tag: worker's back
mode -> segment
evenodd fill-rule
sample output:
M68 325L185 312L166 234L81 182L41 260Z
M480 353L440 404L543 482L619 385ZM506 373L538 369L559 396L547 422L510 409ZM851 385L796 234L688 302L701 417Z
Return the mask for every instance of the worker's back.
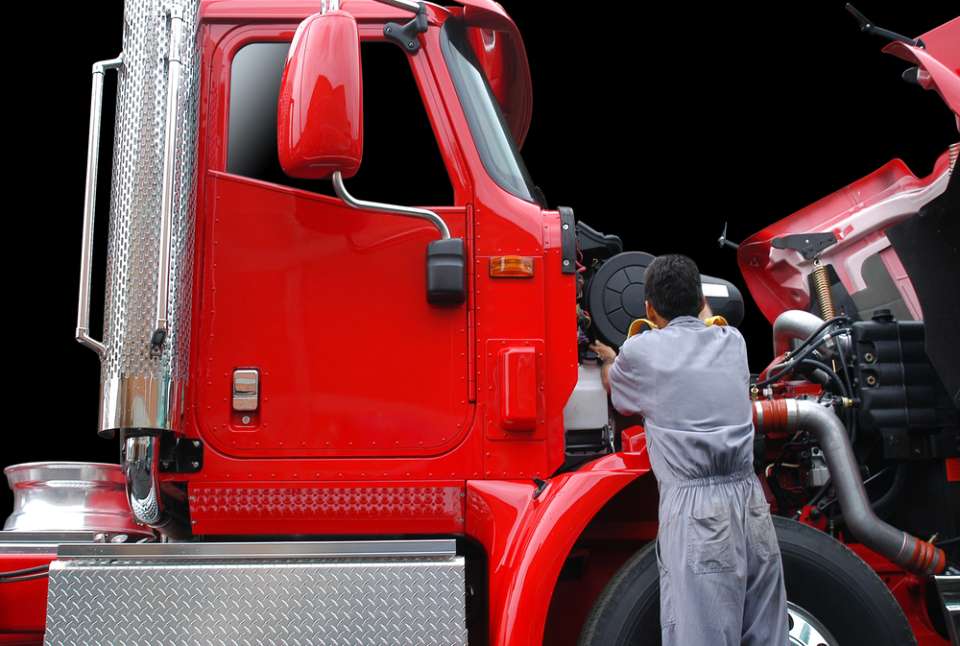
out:
M708 326L693 316L681 316L671 320L667 327L634 336L626 341L612 370L611 389L613 405L624 414L644 414L651 462L659 481L668 482L741 472L751 469L753 436L749 395L749 373L744 339L734 327Z
M753 470L753 432L749 390L749 374L744 340L734 328L708 326L694 316L677 316L664 328L628 338L610 369L609 380L614 406L624 414L644 414L648 454L660 487L658 546L660 578L662 641L666 646L749 645L779 646L787 643L786 602L778 545L763 490Z

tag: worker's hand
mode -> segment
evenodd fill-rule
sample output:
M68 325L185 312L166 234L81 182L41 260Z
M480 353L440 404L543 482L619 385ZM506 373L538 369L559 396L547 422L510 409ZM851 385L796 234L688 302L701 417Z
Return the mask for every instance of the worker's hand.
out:
M596 353L603 363L607 363L612 362L616 358L617 354L612 348L599 341L595 341L594 343L590 344L589 348Z

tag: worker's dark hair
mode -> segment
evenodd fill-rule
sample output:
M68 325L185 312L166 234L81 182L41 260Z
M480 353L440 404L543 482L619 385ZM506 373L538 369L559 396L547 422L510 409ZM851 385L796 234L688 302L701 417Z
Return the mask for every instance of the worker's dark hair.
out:
M676 254L670 254L656 257L645 271L645 297L660 316L668 320L685 315L698 316L701 309L703 298L700 273L694 261L687 256Z

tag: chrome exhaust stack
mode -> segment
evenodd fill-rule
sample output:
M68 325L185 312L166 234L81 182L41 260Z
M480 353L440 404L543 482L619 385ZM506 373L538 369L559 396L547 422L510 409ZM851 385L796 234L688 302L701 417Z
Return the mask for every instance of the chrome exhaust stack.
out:
M183 390L187 379L192 285L199 59L196 32L199 0L127 0L124 9L123 53L117 58L94 64L87 165L77 333L77 341L97 352L101 361L100 435L111 437L120 434L124 452L123 465L131 507L138 521L157 527L165 522L157 477L158 444L161 433L180 431L183 412ZM102 342L91 337L89 324L95 203L104 74L110 70L118 71L118 81Z
M818 441L824 454L833 483L836 489L844 521L852 536L871 549L910 571L919 574L941 574L948 565L944 551L930 543L892 526L878 518L870 504L846 428L829 407L811 400L781 399L754 402L754 425L757 431L791 431L804 430L812 434Z

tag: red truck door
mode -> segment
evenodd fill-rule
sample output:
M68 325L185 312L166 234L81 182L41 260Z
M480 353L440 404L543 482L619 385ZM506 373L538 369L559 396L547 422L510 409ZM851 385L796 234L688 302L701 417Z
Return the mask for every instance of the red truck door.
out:
M206 172L200 209L201 279L196 334L194 415L200 433L213 448L236 457L333 457L438 455L457 445L465 433L471 405L467 379L467 322L465 305L438 307L426 303L425 250L438 231L420 220L350 208L334 195L329 182L294 180L281 174L276 154L276 107L280 78L292 29L260 27L235 28L220 41L211 65L211 112L220 102L226 146L221 169ZM454 204L450 182L430 124L441 116L425 113L418 85L433 81L415 77L406 54L392 43L363 43L365 152L359 174L345 183L358 198L433 208L447 222L453 236L465 236L467 205L436 207L433 194L422 189L440 186L448 204ZM236 411L232 402L235 370L257 370L259 391L256 411ZM405 159L421 159L423 148L432 148L437 164L412 166ZM410 105L420 120L410 123ZM218 123L216 113L206 123Z

